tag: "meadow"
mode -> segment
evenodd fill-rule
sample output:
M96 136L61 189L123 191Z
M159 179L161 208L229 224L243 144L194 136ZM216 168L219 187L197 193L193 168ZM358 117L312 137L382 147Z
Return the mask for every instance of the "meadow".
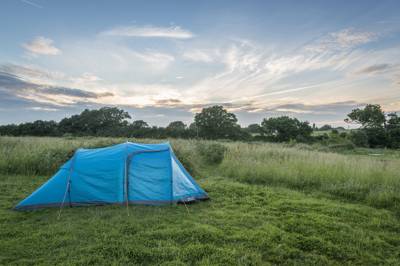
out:
M49 178L73 153L77 147L100 147L122 142L127 139L109 138L66 138L0 137L0 264L7 265L57 264L62 265L124 265L130 264L197 265L271 265L277 264L292 265L374 265L379 264L400 265L400 151L363 149L341 150L332 150L325 147L294 144L219 142L174 139L170 140L178 157L199 183L209 194L211 200L188 205L177 205L152 207L146 206L129 206L129 217L126 210L119 206L107 206L64 208L59 220L58 209L46 209L30 212L18 212L11 210L15 205ZM201 148L213 143L223 144L227 149L223 161L218 164L211 163L199 152ZM137 142L160 142L152 139L128 139Z

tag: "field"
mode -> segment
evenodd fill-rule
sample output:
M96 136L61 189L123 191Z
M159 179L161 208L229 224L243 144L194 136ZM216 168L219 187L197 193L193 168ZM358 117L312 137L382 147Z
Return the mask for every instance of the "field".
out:
M219 142L228 148L221 164L208 164L198 152L199 147L211 143L206 141L170 140L178 157L209 195L211 200L186 206L178 205L158 207L130 206L128 210L119 206L109 206L64 208L59 219L59 209L48 209L31 212L18 212L11 210L15 205L50 177L77 147L98 147L126 141L126 139L92 138L22 138L0 137L0 265L58 264L79 265L124 265L128 264L199 265L267 265L272 264L299 265L355 265L400 265L400 151L359 149L351 150L331 150L307 145L229 142ZM140 142L158 142L154 140L130 140Z

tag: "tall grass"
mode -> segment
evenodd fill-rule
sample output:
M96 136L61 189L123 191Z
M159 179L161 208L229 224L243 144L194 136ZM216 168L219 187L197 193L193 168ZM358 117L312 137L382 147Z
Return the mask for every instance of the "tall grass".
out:
M208 164L204 159L204 155L199 154L199 147L211 143L207 141L185 140L171 140L172 145L178 157L189 171L196 176L206 177L210 175L226 177L240 182L253 184L285 187L297 190L327 193L333 196L349 200L362 202L372 206L392 209L400 211L400 159L394 156L386 157L372 157L357 155L322 152L302 146L291 147L287 145L262 143L252 144L236 142L223 143L227 148L223 162L219 165ZM7 174L38 175L51 175L69 158L78 147L101 147L126 141L128 139L116 138L44 138L26 137L22 138L10 137L0 137L0 173ZM148 139L129 139L131 141L151 143L161 141Z
M300 149L277 144L256 144L232 143L227 145L229 149L222 164L214 172L246 183L282 186L303 191L321 191L350 200L363 201L373 206L400 209L400 160L386 158L382 159L370 157L313 151Z

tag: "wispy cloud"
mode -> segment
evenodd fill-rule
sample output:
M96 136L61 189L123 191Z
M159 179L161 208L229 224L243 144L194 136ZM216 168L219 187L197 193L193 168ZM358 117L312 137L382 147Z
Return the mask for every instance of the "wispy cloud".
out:
M114 96L114 94L110 92L93 92L80 89L40 84L33 83L25 80L16 75L4 72L0 72L0 91L4 92L15 97L25 99L42 103L46 103L56 105L67 105L82 101L91 101L102 98Z
M131 37L150 37L165 38L184 39L188 39L194 37L194 34L188 30L183 29L179 26L164 27L146 26L138 26L134 25L132 26L121 26L117 27L101 32L100 35L116 36Z
M306 49L315 52L324 52L330 50L336 50L347 49L351 48L374 41L378 36L376 33L364 31L359 31L352 28L348 28L336 32L330 33L328 35L321 38L315 42L306 46Z
M138 58L140 60L152 65L157 68L161 68L161 69L165 68L176 59L171 55L170 54L153 51L140 52L134 51L132 51L128 52L134 57Z
M368 74L381 73L390 69L393 68L393 65L389 64L375 64L361 69L357 71L356 70L356 74Z
M41 107L39 106L35 106L33 107L29 107L25 109L36 111L43 111L54 112L60 110L56 108L53 108Z
M61 53L61 50L54 46L53 43L54 42L52 39L46 38L42 36L39 36L35 38L35 39L28 43L26 43L22 45L26 50L26 51L32 55L36 56L37 55L57 55Z
M31 6L41 9L44 7L32 1L28 0L21 0L21 2L25 3Z
M292 103L274 106L265 108L264 111L269 112L292 113L296 114L297 113L305 113L323 115L332 115L344 112L348 112L357 107L365 105L364 103L360 103L355 101L345 101L343 102L335 102L323 104L312 104L296 103Z
M215 51L195 49L196 50L189 50L184 52L183 54L183 58L187 60L198 62L201 62L210 63L216 60L219 54L218 51Z
M66 78L65 74L57 71L51 71L28 65L11 64L9 63L7 64L0 65L0 72L12 74L18 76L24 80L28 80L33 83L40 83L53 84L58 81Z

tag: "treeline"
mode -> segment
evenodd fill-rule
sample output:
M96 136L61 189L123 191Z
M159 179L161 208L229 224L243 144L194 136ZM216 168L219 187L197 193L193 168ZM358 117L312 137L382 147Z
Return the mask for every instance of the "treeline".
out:
M400 118L395 112L386 114L379 105L368 104L365 108L361 109L359 108L352 110L352 112L348 114L348 118L345 119L345 122L358 124L362 126L359 130L352 132L351 137L352 142L357 146L372 147L377 147L400 148Z
M274 141L286 141L291 139L306 140L311 137L312 129L307 122L301 122L294 118L285 117L265 119L260 126L255 124L245 128L239 125L235 114L229 112L221 106L213 106L205 109L195 115L193 124L187 125L181 121L174 121L165 127L149 126L148 123L142 120L136 120L129 122L132 118L129 113L121 109L114 107L105 107L98 109L90 110L86 109L82 113L65 118L59 122L38 120L33 122L0 126L0 135L23 136L93 136L116 137L155 138L192 138L215 139L248 140L254 139Z
M400 148L400 119L396 113L385 114L379 105L368 105L363 109L354 109L345 120L348 123L356 123L361 125L360 129L347 131L343 128L336 128L326 125L318 129L314 125L310 126L309 122L305 122L286 116L265 118L260 124L252 124L244 128L239 125L235 114L229 112L221 106L214 106L202 109L200 113L195 114L194 122L188 125L180 121L171 122L167 127L150 126L142 120L129 121L133 119L127 111L114 107L105 107L93 110L86 109L82 113L65 118L59 122L38 120L33 122L0 126L0 135L21 136L94 136L117 137L154 138L160 139L169 137L176 138L230 139L232 140L284 142L291 141L310 143L314 142L329 143L339 143L359 146ZM330 134L313 134L313 132L329 130Z

